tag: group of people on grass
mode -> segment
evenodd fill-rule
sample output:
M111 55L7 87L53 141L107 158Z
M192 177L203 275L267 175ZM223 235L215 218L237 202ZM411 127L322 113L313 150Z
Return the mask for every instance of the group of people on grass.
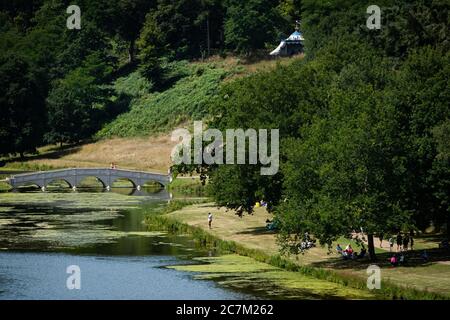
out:
M408 251L408 249L413 250L414 246L414 231L410 231L409 235L408 233L403 234L399 231L395 237L395 235L391 235L388 240L389 246L389 250L391 253L394 249L394 246L396 243L397 247L397 252ZM380 244L380 248L382 248L383 243L384 235L385 234L381 233L379 235Z
M263 207L267 207L268 203L262 199L261 201L255 203L255 208Z
M316 246L316 240L311 238L308 232L305 232L303 240L299 245L299 249L302 251L312 248Z
M353 260L360 259L364 258L367 252L366 248L365 247L363 243L361 246L361 250L359 254L352 248L351 244L348 244L345 249L341 249L343 248L338 244L337 243L336 249L337 253L341 255L344 260L348 260L351 259Z
M391 265L391 266L395 267L400 265L405 265L407 261L407 254L405 251L401 251L403 252L393 254L389 260ZM426 250L423 250L423 251L420 256L424 263L428 262L429 259L428 254Z

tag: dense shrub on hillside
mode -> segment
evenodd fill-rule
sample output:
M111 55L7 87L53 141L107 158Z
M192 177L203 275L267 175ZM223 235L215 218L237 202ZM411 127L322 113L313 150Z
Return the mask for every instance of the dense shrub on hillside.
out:
M217 94L221 82L227 74L226 70L219 68L199 67L192 70L190 75L186 76L179 80L170 88L162 92L156 92L143 94L136 97L130 103L131 107L129 111L119 116L113 121L105 126L97 135L100 137L108 137L117 136L121 137L132 136L145 136L154 133L163 133L188 120L197 119L201 119L208 114L208 103L211 98Z

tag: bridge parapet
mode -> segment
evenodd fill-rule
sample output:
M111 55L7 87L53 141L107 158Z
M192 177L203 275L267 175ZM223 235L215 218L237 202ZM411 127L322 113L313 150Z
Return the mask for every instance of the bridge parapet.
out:
M120 179L120 178L130 180L134 186L138 188L149 181L154 181L159 183L165 187L171 182L171 176L157 173L119 169L99 168L73 168L69 169L64 169L29 173L14 175L9 178L7 182L14 188L18 187L25 184L35 184L43 189L51 182L57 180L64 180L72 187L76 187L85 177L96 177L106 188L110 188L115 180Z

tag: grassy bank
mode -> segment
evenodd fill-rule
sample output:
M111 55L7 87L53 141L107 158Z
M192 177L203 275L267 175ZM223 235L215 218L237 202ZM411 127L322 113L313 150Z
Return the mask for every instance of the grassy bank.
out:
M178 177L169 184L168 189L174 196L183 196L187 195L192 196L205 196L206 192L205 191L205 186L203 186L199 177Z
M6 166L0 169L35 171L42 171L62 168L83 167L109 167L111 162L115 162L119 168L126 169L133 169L166 173L171 164L170 159L170 154L172 149L176 144L170 140L170 135L162 135L158 136L143 138L117 138L97 141L77 146L64 146L62 149L55 145L46 146L38 149L38 154L32 155L27 155L25 159L13 158L7 159Z
M8 183L1 181L0 182L0 192L5 192L10 190L11 188L11 187Z
M162 90L156 91L152 89L152 84L147 82L142 76L135 72L117 80L113 87L118 99L122 97L127 97L127 111L121 114L115 119L106 125L97 133L97 137L103 138L120 137L134 137L165 133L194 120L200 120L208 117L210 111L208 105L210 100L217 95L222 83L263 70L271 69L275 67L277 63L286 64L296 59L302 59L302 55L297 57L281 59L277 61L271 60L264 60L251 63L246 63L238 58L231 57L224 59L217 56L202 62L196 61L192 62L182 61L173 62L164 66L168 73L168 83Z
M259 262L268 264L275 267L334 283L351 288L366 291L366 278L360 276L349 268L336 271L331 269L314 266L311 262L314 257L308 257L309 264L305 264L292 258L280 256L277 252L276 243L268 244L267 237L274 238L273 234L263 234L258 238L255 228L255 218L244 221L240 217L242 224L248 226L247 233L240 228L232 229L219 212L206 204L193 206L159 215L149 214L146 222L153 227L167 230L174 233L191 234L201 245L223 252L228 252L249 257ZM376 298L399 299L444 299L448 297L439 293L426 290L421 290L408 286L400 286L392 282L390 277L384 277L381 288L375 294ZM217 232L217 226L211 231L207 230L204 221L199 223L198 216L191 214L192 210L199 212L200 208L202 221L209 210L215 214L214 225L223 225L223 232ZM230 212L225 215L232 216ZM254 242L256 236L258 241Z

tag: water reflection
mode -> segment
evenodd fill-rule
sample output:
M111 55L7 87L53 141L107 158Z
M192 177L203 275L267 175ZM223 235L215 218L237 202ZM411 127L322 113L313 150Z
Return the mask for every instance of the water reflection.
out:
M100 186L95 187L91 186L85 187L79 187L74 190L68 187L64 187L60 185L50 185L46 188L45 192L52 193L71 193L75 192L84 193L105 193L112 192L123 195L129 196L133 196L150 197L161 200L166 200L171 198L170 194L167 190L162 187L149 186L149 187L144 186L139 189L131 187L113 187L109 189L109 190ZM39 187L32 185L28 185L13 189L10 192L28 193L43 192Z
M0 195L0 248L19 250L73 251L87 253L130 254L152 254L152 243L159 242L158 234L154 240L151 233L146 233L146 227L143 223L144 213L136 208L145 203L149 206L161 206L170 198L166 190L151 193L141 189L137 195L126 196L122 194L113 192L90 192L83 190L75 192L58 193L56 192L14 193ZM140 247L151 248L146 251L136 249ZM121 253L121 247L125 248Z
M157 210L162 207L168 197L167 190L131 190L124 188L118 188L106 193L103 189L93 190L81 188L75 192L69 190L64 193L54 191L42 192L21 192L0 194L0 250L0 293L0 299L242 299L251 297L244 294L220 288L214 282L194 280L190 274L162 268L163 266L189 262L190 257L207 256L211 253L200 246L189 236L175 235L159 231L149 231L144 223L144 212L137 207L144 205ZM66 267L73 264L79 265L83 275L82 290L68 290L65 286L67 276Z

